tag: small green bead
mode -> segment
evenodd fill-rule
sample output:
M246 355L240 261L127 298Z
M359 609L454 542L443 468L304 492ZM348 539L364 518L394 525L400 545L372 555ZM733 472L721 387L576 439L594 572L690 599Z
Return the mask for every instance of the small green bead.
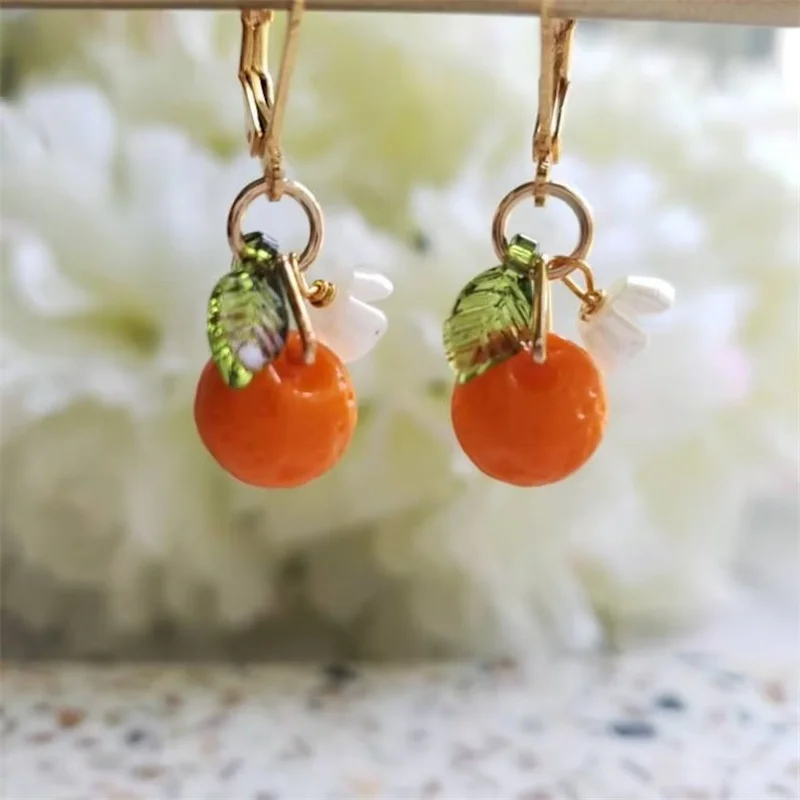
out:
M541 261L542 257L536 242L522 235L515 235L511 240L508 246L506 258L504 260L504 265L521 270L528 274L532 272L534 267Z

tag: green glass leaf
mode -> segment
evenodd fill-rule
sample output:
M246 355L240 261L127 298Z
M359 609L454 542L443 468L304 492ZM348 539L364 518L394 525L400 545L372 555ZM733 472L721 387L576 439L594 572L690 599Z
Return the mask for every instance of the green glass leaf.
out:
M286 292L278 267L278 245L260 234L256 233L244 236L247 247L242 259L234 259L231 271L219 280L211 293L207 310L207 334L212 356L226 384L234 388L242 388L248 385L256 374L279 355L285 345L290 323Z
M521 351L531 339L532 297L530 270L541 258L536 243L519 236L513 239L503 264L483 272L474 278L462 289L444 326L444 346L447 359L456 374L458 383L465 383Z

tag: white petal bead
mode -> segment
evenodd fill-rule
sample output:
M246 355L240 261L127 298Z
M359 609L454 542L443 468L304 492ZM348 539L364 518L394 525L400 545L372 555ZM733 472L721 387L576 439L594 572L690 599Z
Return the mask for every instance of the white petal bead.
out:
M388 319L384 313L351 296L334 302L333 306L327 309L318 309L313 318L314 329L319 339L332 350L346 363L351 363L363 357L373 349L388 328Z
M629 276L614 282L608 291L606 302L611 304L620 311L629 315L658 313L667 310L675 303L675 288L666 281L656 278Z
M368 303L380 301L388 298L393 292L393 285L389 279L379 273L354 271L350 288L350 294L358 300Z
M621 313L607 300L602 307L585 320L581 319L579 323L579 334L587 350L604 370L614 369L620 362L630 359L646 348L648 341L647 334L637 325Z

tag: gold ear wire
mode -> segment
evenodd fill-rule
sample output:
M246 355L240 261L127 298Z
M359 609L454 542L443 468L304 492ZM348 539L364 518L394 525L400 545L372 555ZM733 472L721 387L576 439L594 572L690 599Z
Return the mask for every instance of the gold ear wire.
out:
M285 35L277 83L273 91L273 82L268 67L268 38L270 27L274 19L274 11L246 9L241 12L242 34L239 73L239 79L244 91L248 130L247 135L251 155L260 159L267 187L267 196L272 201L280 200L285 190L285 180L280 140L292 73L296 62L300 29L304 8L304 0L292 0Z
M265 139L273 102L273 91L272 80L268 70L268 31L274 15L273 11L250 9L244 9L241 13L241 22L242 30L238 76L244 95L247 123L247 138L251 156L262 157Z
M539 108L533 136L533 158L536 165L535 181L536 185L535 202L537 207L544 206L546 194L541 187L548 183L551 166L559 162L561 125L569 83L568 71L572 39L575 27L575 19L557 19L551 14L553 0L543 0L540 15L540 32L541 44L540 53Z
M274 201L279 200L283 193L284 177L280 140L288 97L290 81L297 57L300 28L304 11L304 0L292 0L285 32L284 43L274 101L267 130L262 165L267 182L269 199Z

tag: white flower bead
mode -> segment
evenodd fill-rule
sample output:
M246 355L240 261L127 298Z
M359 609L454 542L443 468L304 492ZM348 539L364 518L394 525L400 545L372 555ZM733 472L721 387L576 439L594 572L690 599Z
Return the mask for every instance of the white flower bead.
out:
M673 305L675 297L675 288L663 279L629 276L615 282L606 293L606 297L598 309L579 322L579 334L586 348L604 370L612 370L622 362L630 359L647 347L648 335L636 322L636 316L663 312Z
M347 282L338 282L335 298L329 306L322 308L311 307L309 311L314 329L320 341L330 348L346 363L357 361L371 351L388 328L388 320L385 314L369 304L388 298L393 290L393 285L384 275L355 271Z
M389 279L378 273L370 273L355 271L353 274L350 291L353 296L365 303L377 302L388 298L393 292L393 285Z

